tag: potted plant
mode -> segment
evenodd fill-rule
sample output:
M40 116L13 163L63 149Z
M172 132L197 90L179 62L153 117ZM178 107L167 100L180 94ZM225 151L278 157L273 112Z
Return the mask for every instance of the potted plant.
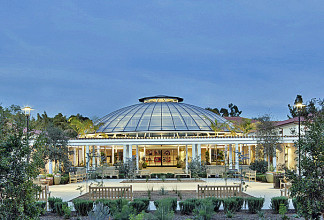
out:
M56 173L54 176L54 183L55 185L59 185L61 181L61 177L62 178L60 173Z
M274 168L271 164L269 168L267 173L266 171L266 178L268 183L273 183L274 179L273 181Z
M47 174L46 176L46 180L48 180L50 186L53 185L53 174Z
M143 168L145 168L143 169L147 168L147 164L145 160L145 157L142 157L142 162L143 160L142 167Z

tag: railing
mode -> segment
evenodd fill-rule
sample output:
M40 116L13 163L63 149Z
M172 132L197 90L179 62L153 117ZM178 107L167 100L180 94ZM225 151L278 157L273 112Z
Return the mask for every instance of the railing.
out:
M94 201L94 200L101 199L111 199L113 200L121 198L132 200L133 198L132 186L124 187L93 187L89 186L89 191L90 199Z
M198 198L215 197L225 198L228 197L240 196L241 194L241 185L227 186L202 186L198 185Z

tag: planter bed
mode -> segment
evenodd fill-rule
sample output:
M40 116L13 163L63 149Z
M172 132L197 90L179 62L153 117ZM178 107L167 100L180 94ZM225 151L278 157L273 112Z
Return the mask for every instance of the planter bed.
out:
M147 182L144 178L144 180L140 180L134 179L136 180L124 180L120 183L182 183L199 182L206 182L206 181L198 179L197 180L193 179L181 179L181 181L179 181L176 179L172 180L168 179L163 181L158 179L149 179Z

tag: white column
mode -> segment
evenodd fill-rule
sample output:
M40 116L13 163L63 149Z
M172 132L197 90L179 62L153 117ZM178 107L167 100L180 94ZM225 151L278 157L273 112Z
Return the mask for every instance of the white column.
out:
M97 166L100 166L101 156L100 150L100 146L97 146L97 157L98 155L97 160Z
M96 160L94 156L95 156L95 146L92 146L92 168L95 168L96 164Z
M49 169L48 167L49 171L49 174L53 174L53 171L52 160L49 160L49 167L48 165Z
M192 144L192 159L195 159L196 157L196 144Z
M209 148L209 157L210 165L212 161L211 162L211 157L212 153L211 155L212 147L211 145ZM216 146L217 146L217 145L216 144Z
M112 164L112 165L116 162L114 161L115 159L115 149L113 144L112 149L112 155L111 153L112 157L112 160L111 158Z
M128 156L127 151L127 146L125 143L123 146L123 162L126 162L127 160L127 154Z
M236 143L235 146L235 169L238 170L239 170L239 155L238 151L239 153L238 143Z
M129 156L128 156L131 160L132 158L132 144L129 144L128 148Z
M178 158L180 156L179 153L180 152L179 149L179 144L177 148L177 152Z
M232 153L232 144L229 144L229 169L233 169Z
M249 150L248 154L249 152L249 160L248 158L249 161L249 165L251 162L251 155L252 157L251 152L251 145L248 146L248 152Z
M139 169L139 152L138 145L136 145L136 167L138 171Z
M143 154L145 158L146 156L146 146L144 146L144 154Z
M186 173L188 173L188 147L186 144Z
M88 171L89 169L89 165L90 167L89 160L89 145L87 145L86 148L86 156L85 154L86 159L86 163L85 164L87 168Z
M276 165L277 167L277 160L276 156L277 158L276 150L276 148L274 153L273 160L273 165L275 173L277 170Z
M77 164L76 150L76 147L73 147L73 165L76 166Z
M201 162L201 144L197 144L197 154L199 162Z

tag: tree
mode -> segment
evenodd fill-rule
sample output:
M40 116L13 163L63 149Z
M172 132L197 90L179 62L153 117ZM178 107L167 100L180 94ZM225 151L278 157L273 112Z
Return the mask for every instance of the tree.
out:
M300 116L305 117L306 117L310 114L314 114L319 110L317 109L321 107L316 105L319 104L318 100L317 100L314 98L307 102L305 107L301 109L299 109L293 105L292 107L289 103L288 106L288 107L290 115L287 115L288 118L292 118ZM298 102L303 103L303 99L301 95L297 95L297 96L294 103L296 104Z
M235 124L236 128L242 132L243 134L244 135L245 135L256 129L256 127L255 123L252 123L252 120L247 118L242 118L242 122L237 124Z
M315 102L320 106L315 113L307 116L304 124L306 128L305 135L301 137L300 141L295 144L300 146L300 152L296 152L301 155L301 176L297 175L294 171L288 171L288 176L292 183L292 187L290 188L291 196L296 200L298 213L306 219L318 219L324 210L324 103L320 99Z
M235 105L231 103L228 106L229 109L225 108L221 108L220 110L217 108L211 108L209 107L205 108L205 109L215 113L215 114L219 115L223 117L230 117L228 116L235 117L239 117L241 115L242 111L239 111L238 107Z
M46 140L45 147L46 151L45 154L47 158L54 161L55 163L55 170L58 171L64 171L68 168L70 167L71 163L69 159L69 153L67 143L68 145L68 139L69 139L65 132L61 129L52 125L51 125L46 129L45 136Z
M71 116L69 120L68 120L72 128L82 137L89 133L96 133L96 132L100 127L103 124L95 124L92 120L88 119L84 120L81 119L76 116L72 117Z
M282 149L280 143L280 137L278 129L276 128L274 123L271 119L269 115L265 115L257 119L258 121L257 126L256 124L257 148L256 148L259 158L262 154L268 157L268 169L270 168L271 162L270 164L270 159L271 157L275 157L276 149L277 149L281 151Z
M1 193L0 214L0 219L36 219L40 214L41 210L36 205L36 192L40 189L33 184L32 179L36 177L40 172L40 168L44 166L42 145L44 140L41 135L33 134L34 143L32 149L29 145L30 141L28 140L31 135L26 135L25 129L26 117L21 111L19 106L12 106L8 108L0 107L0 179L0 189ZM30 161L26 159L30 157Z
M242 112L241 110L240 112L237 106L232 104L231 102L228 106L230 110L230 116L233 117L239 117Z

